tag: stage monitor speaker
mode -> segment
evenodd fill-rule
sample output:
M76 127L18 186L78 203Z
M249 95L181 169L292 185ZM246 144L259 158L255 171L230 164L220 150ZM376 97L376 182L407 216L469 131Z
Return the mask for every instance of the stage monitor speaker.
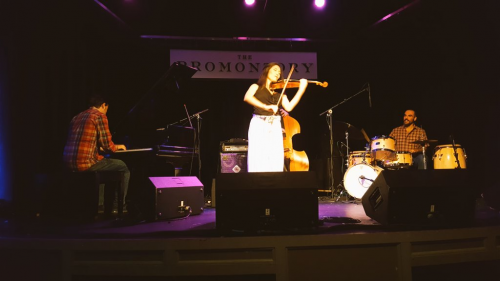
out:
M243 233L250 234L273 233L304 232L310 232L315 230L318 224L318 186L314 172L269 172L265 173L219 174L216 180L217 185L216 194L217 207L216 212L216 228L220 234L236 234Z
M377 177L362 198L362 202L366 215L384 225L431 225L450 226L467 225L473 222L475 210L475 193L466 170L384 170Z
M202 213L204 209L204 187L197 177L191 176L186 176L184 177L149 177L149 179L156 191L155 210L156 219L160 220L165 219L171 219L196 215Z

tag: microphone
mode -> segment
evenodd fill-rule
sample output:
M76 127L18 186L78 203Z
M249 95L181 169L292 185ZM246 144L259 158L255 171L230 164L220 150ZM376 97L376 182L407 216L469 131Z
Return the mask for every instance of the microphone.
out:
M367 86L369 97L369 103L370 109L372 107L371 96L371 92L370 85L368 82L368 88Z
M359 179L366 180L373 182L374 180L366 178L364 175L361 175L359 178Z

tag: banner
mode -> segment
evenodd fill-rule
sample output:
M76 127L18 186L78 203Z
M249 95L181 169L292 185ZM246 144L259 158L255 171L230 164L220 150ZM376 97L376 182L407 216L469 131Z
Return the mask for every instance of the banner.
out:
M170 65L176 62L185 65L196 68L198 70L193 76L193 78L232 79L253 79L257 80L267 63L274 62L281 64L282 70L282 77L286 78L292 66L295 65L295 70L292 75L292 79L298 79L302 78L311 79L317 79L317 57L316 53L310 52L258 52L236 51L213 51L191 50L170 50Z

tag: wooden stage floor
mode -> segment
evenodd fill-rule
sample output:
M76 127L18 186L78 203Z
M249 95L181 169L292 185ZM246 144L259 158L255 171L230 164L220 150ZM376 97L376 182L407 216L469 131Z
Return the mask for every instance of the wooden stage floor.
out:
M216 230L216 208L207 207L203 213L183 219L167 221L137 222L106 219L83 223L64 223L52 220L41 220L29 222L3 221L0 230L0 264L4 265L2 280L216 280L356 280L488 280L488 276L500 275L500 213L486 206L482 200L477 200L474 224L460 227L382 225L368 217L360 202L337 201L321 196L318 203L320 225L315 232L306 234L282 233L255 235L220 236Z
M64 239L69 238L111 238L115 239L126 238L150 238L173 237L177 238L188 237L220 237L216 230L216 209L207 204L204 211L200 214L188 217L169 220L141 221L130 219L118 220L115 214L108 218L104 218L101 213L95 220L82 222L69 220L60 220L54 219L19 222L15 220L4 220L0 232L0 236L5 237L58 238ZM325 196L318 198L319 227L309 234L361 233L378 233L388 231L406 231L449 228L441 225L383 225L367 216L360 201L354 200L348 200L344 197L338 199ZM476 202L475 221L465 227L477 227L500 226L500 212L487 207L480 197ZM262 235L293 234L293 232L281 233L266 232Z

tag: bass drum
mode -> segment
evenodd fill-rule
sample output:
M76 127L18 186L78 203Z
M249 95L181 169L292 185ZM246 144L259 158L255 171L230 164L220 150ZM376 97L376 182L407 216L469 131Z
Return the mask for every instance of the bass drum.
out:
M346 172L344 176L344 186L347 192L352 196L359 199L365 194L367 190L375 180L383 169L383 168L377 166L373 166L364 164L359 164L349 168Z

